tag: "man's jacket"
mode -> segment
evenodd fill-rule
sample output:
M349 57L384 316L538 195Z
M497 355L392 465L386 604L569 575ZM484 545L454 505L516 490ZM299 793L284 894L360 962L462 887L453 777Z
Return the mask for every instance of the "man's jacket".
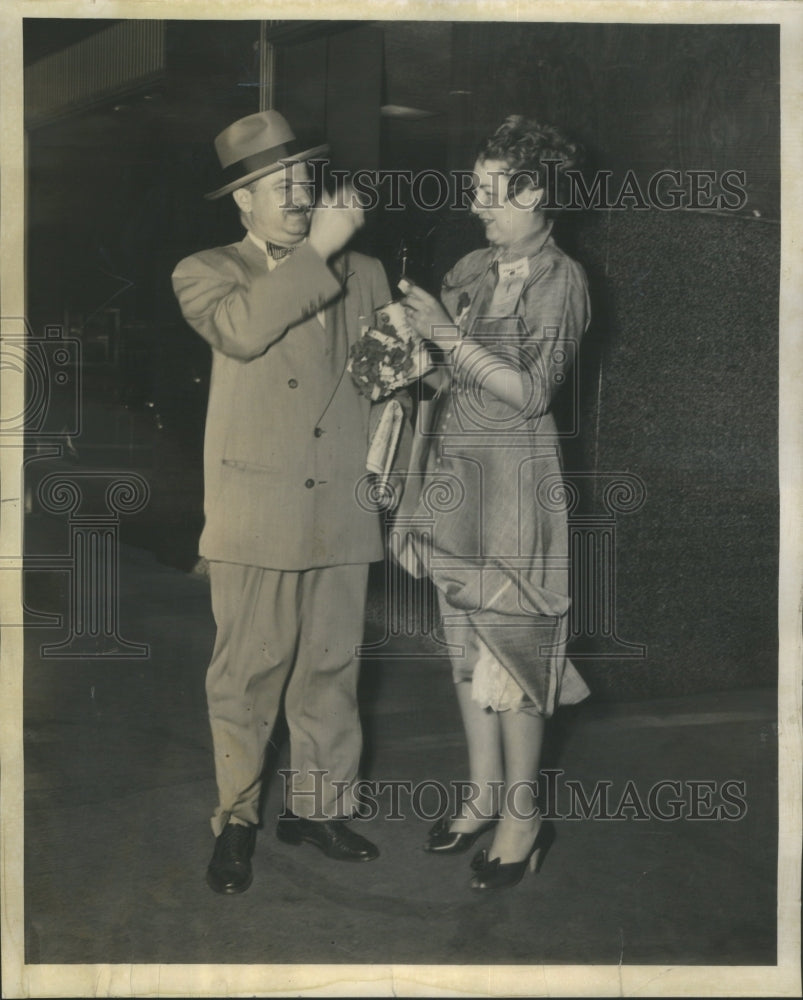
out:
M198 253L181 261L173 273L173 286L186 321L213 347L213 361L205 436L205 525L199 551L205 558L276 569L295 570L382 559L381 523L364 495L370 402L358 394L346 369L349 347L360 334L360 318L370 321L373 310L389 301L390 293L381 263L358 253L343 254L327 265L306 242L270 272L264 248L247 236L242 242Z

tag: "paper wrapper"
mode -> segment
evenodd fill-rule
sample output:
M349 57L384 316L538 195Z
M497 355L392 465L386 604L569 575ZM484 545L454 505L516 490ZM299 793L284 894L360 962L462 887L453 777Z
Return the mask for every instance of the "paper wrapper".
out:
M396 399L388 401L384 406L382 414L371 440L366 460L366 466L367 470L377 475L382 483L386 482L391 471L402 430L404 418L404 412L400 403Z

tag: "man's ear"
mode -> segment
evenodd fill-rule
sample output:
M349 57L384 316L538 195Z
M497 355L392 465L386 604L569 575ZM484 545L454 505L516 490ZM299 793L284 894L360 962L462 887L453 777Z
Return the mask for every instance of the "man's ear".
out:
M251 212L251 201L252 203L251 192L246 188L240 188L232 191L232 196L239 210L247 214Z

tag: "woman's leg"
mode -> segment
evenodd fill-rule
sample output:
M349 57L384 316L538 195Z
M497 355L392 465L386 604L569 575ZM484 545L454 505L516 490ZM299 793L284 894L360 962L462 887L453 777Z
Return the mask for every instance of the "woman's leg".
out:
M469 796L473 801L463 807L460 817L452 822L450 829L454 832L471 832L480 826L499 811L499 797L505 776L502 752L502 736L499 714L481 707L471 697L471 681L460 681L455 685L467 740L471 786Z
M542 716L511 710L494 714L499 722L504 753L505 775L505 792L502 804L502 819L495 829L494 838L489 850L488 859L499 857L503 864L522 860L528 853L541 822L536 806L535 785L539 768L545 721Z

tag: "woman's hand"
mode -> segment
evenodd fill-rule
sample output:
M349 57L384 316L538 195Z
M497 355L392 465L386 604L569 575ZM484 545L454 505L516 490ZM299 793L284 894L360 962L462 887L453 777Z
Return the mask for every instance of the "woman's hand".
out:
M456 325L438 299L415 285L402 300L408 321L415 332L421 337L431 341L443 349L448 350L454 347L457 337Z

